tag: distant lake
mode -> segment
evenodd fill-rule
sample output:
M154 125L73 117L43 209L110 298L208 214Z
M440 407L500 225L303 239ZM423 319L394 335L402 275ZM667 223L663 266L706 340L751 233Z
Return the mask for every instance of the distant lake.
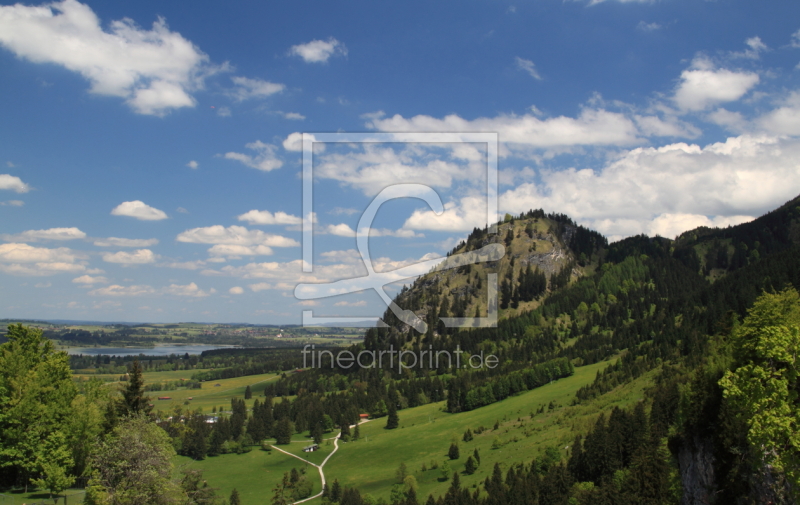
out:
M161 345L153 347L87 347L71 348L67 350L68 354L75 355L81 354L86 355L107 355L126 356L143 354L150 356L167 356L171 354L182 355L187 353L191 355L196 355L208 350L236 347L232 345L196 344L189 344L185 345Z

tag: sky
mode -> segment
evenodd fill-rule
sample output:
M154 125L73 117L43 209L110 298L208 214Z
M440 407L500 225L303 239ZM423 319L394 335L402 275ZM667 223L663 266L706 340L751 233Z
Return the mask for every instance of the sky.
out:
M444 255L474 228L485 226L492 153L488 143L468 141L468 132L497 134L498 212L514 214L537 208L565 214L615 240L641 233L671 237L698 226L727 226L749 221L800 194L800 3L727 0L589 0L386 2L158 2L151 1L65 2L0 4L0 318L68 319L105 321L299 324L304 310L316 316L378 316L387 308L375 291L351 292L356 284L305 288L311 296L295 296L297 283L329 283L366 275L365 263L356 246L356 230L368 232L371 265L397 288L402 278L394 270ZM434 191L440 212L414 192L382 204L371 223L359 228L361 214L384 189L402 183L425 185ZM311 142L336 132L361 134L369 142ZM304 203L303 132L306 137L312 200Z

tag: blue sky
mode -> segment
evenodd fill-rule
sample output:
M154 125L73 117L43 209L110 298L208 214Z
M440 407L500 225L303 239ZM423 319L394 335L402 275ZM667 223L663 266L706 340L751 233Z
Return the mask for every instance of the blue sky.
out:
M0 317L55 318L119 321L298 323L303 309L318 315L375 316L386 309L372 291L301 302L293 296L297 282L329 282L365 274L353 237L360 214L381 189L393 183L425 183L437 190L446 211L438 217L419 200L392 201L380 208L369 243L377 270L389 271L445 252L485 219L485 145L475 144L407 144L400 133L495 132L499 135L499 211L516 213L536 208L565 213L615 239L639 233L672 236L699 225L724 226L749 220L800 194L800 5L795 2L693 1L384 2L81 2L0 4ZM387 134L396 142L364 145L318 145L314 157L314 271L302 272L302 132L362 132Z

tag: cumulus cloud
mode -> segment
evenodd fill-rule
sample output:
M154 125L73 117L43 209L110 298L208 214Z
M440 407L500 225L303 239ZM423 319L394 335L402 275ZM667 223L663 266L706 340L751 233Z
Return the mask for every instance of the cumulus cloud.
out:
M273 254L272 247L295 247L300 245L296 240L282 236L265 233L259 230L250 230L241 226L234 226L226 227L219 225L197 228L184 231L177 236L178 242L205 244L214 244L208 251L212 256L222 256L235 257L259 255L269 255Z
M736 58L759 59L760 57L760 53L768 50L768 47L761 41L760 37L757 36L746 39L745 43L748 49L742 52L735 52L731 53L732 57Z
M350 226L344 223L342 223L335 225L328 225L325 229L326 233L338 236L347 237L356 237L356 232Z
M180 269L193 270L197 270L206 266L206 261L200 260L194 260L196 261L177 262L161 263L156 266L163 267Z
M111 263L118 263L127 265L140 264L148 264L156 262L157 257L150 249L140 249L133 252L128 252L122 251L114 253L105 253L102 257L104 261Z
M133 296L131 297L150 295L156 294L156 290L148 285L136 285L124 286L116 284L92 290L87 294L95 296L107 296L120 297Z
M291 215L281 211L275 212L274 214L267 211L261 211L253 209L237 217L238 221L244 221L254 225L297 225L302 224L302 219L299 217Z
M171 284L170 286L163 288L163 292L170 295L188 297L194 297L196 298L205 297L216 292L216 290L212 288L207 291L205 291L199 288L196 283L192 282L190 284L186 285Z
M293 239L278 235L268 234L258 230L249 230L245 227L233 225L227 228L221 225L214 225L214 226L195 228L180 233L177 237L177 241L188 243L211 244L250 245L263 245L275 247L293 247L301 245Z
M276 146L264 143L259 140L246 144L246 148L256 151L257 155L253 156L246 154L235 152L229 152L224 155L224 158L238 161L252 168L264 171L270 171L281 167L283 163L275 154Z
M25 193L29 191L30 187L26 184L18 177L7 174L0 174L0 190L10 190L14 191L18 193Z
M84 262L85 256L63 247L55 249L31 246L24 243L9 243L0 245L0 271L14 275L31 276L44 276L62 273L71 273L87 271Z
M766 130L773 133L781 135L791 135L795 136L800 135L800 92L795 91L789 94L787 98L782 101L779 107L763 115L757 120L757 124Z
M420 115L409 118L405 118L400 115L368 121L367 126L384 132L466 132L485 131L498 132L502 142L542 148L588 145L616 145L621 146L641 143L635 123L623 114L602 109L584 108L576 118L563 116L541 119L532 114L518 115L501 115L491 118L478 118L470 121L453 114L440 119L425 115Z
M287 113L283 113L283 115L285 119L294 120L303 120L307 118L303 115L299 113L293 112L285 112Z
M191 160L185 165L188 167L192 169L197 169L199 165L197 161L193 160Z
M767 211L800 194L800 140L766 136L743 135L701 147L680 142L657 148L638 148L625 152L598 171L572 168L560 171L539 170L539 182L526 182L500 195L500 205L503 211L516 213L539 207L565 213L611 237L622 237L640 233L659 233L670 235L683 226L710 223L696 216L705 216L713 225L742 222Z
M306 63L325 63L333 56L338 55L347 56L347 49L344 44L332 37L327 40L314 40L307 43L292 46L289 51L290 55L301 57Z
M524 71L536 80L542 80L541 76L537 70L534 63L530 60L524 59L518 56L515 59L516 64L519 69Z
M293 132L287 136L287 137L282 143L283 148L288 151L299 152L303 151L303 134L299 132ZM316 153L324 150L324 143L316 143L314 146L314 152ZM316 138L311 134L306 134L307 137L311 139L312 142L316 142Z
M0 206L15 206L19 207L24 206L24 201L18 200L8 200L10 201L6 201L0 202Z
M30 230L17 234L6 234L0 235L4 240L9 241L21 242L57 240L58 241L81 239L85 238L86 234L75 226L68 228L54 228L38 230Z
M692 63L690 68L682 72L679 83L674 93L673 100L679 108L685 111L698 111L723 102L731 102L739 99L758 83L760 79L757 73L742 71L738 72L726 69L717 69L710 60L699 56Z
M94 246L105 247L137 247L144 248L159 244L159 240L154 238L150 239L132 239L113 237L98 239L94 241Z
M403 229L415 230L456 231L470 231L475 227L482 227L486 225L486 218L487 214L485 197L467 196L456 202L445 202L444 211L440 216L429 209L416 209L403 225Z
M234 294L237 295L245 293L243 288L239 286L234 286L236 287L233 287L228 290L230 294Z
M374 195L390 185L402 183L418 183L422 181L429 186L439 188L450 188L456 180L476 183L485 177L486 167L484 162L477 160L469 160L465 163L460 160L447 161L440 156L428 156L415 145L408 145L398 149L380 144L363 143L360 147L361 151L327 154L321 157L314 170L315 176L339 181L356 188L368 195Z
M236 86L227 93L237 101L242 101L254 98L264 98L277 93L281 92L285 89L285 85L273 83L259 79L254 79L243 77L233 77L231 78Z
M92 93L121 97L138 113L162 115L171 109L195 106L195 100L189 93L203 86L204 77L218 70L210 65L208 57L193 44L178 33L170 31L164 19L159 17L149 30L142 29L128 18L111 22L109 31L104 31L98 18L91 8L74 0L65 0L61 2L37 6L13 5L0 7L0 43L20 57L36 63L50 63L62 66L81 75L89 81Z
M95 284L103 284L108 283L108 279L103 276L96 276L84 275L79 277L72 280L73 283L85 285L89 286Z
M237 258L243 256L268 255L272 255L274 251L270 247L263 245L250 246L233 244L218 244L211 247L207 252L212 256L216 256L233 258Z
M126 216L135 218L141 220L146 220L150 221L167 219L167 214L160 210L150 206L141 201L138 200L134 201L129 201L121 203L111 211L111 214L117 216Z

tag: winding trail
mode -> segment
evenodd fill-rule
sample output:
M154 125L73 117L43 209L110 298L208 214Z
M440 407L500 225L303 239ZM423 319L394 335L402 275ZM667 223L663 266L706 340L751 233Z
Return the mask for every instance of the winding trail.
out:
M324 466L328 461L338 450L338 440L341 435L341 431L337 436L331 437L324 440L334 440L334 450L318 465L299 456L286 451L274 445L269 446L281 452L297 459L317 468L321 479L321 486L322 490L317 494L293 503L293 505L297 505L314 499L322 496L325 488L326 482L325 476L323 470ZM362 424L370 420L366 419L359 422L358 424ZM350 425L351 429L357 425Z

